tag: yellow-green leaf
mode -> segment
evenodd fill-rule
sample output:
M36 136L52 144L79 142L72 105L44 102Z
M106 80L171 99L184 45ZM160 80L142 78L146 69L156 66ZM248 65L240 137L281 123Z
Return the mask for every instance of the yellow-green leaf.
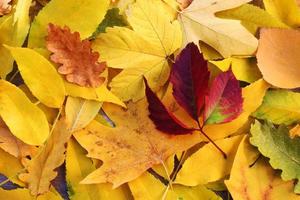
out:
M46 139L49 133L49 128L46 116L44 114L38 107L31 103L24 93L18 88L12 84L4 80L0 80L0 114L2 118L5 122L13 134L24 142L28 144L35 145L41 145Z
M29 36L29 47L45 47L45 37L47 33L47 27L48 23L51 23L62 26L66 25L70 28L72 32L77 31L80 33L81 39L84 39L92 35L92 34L103 19L105 15L109 5L110 0L51 0L39 13L32 24L31 29Z
M17 63L20 73L26 84L30 90L33 94L35 96L44 104L50 107L59 108L63 103L65 96L65 89L63 80L53 65L44 57L33 50L28 48L11 47L7 47L10 51Z

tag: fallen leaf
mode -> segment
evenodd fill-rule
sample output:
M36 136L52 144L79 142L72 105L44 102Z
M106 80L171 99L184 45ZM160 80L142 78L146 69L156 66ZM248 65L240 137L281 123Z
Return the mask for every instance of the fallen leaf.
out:
M193 128L189 128L173 115L164 105L161 101L156 95L150 88L146 80L145 79L146 91L146 95L148 103L149 117L155 125L156 128L161 131L166 133L175 135L186 134L190 133L194 130Z
M279 169L282 171L281 175L282 179L286 181L300 178L300 145L300 138L296 138L292 139L289 137L289 133L288 129L284 126L280 126L279 128L275 128L272 124L268 122L261 124L260 122L256 121L254 125L251 128L251 133L252 137L250 139L251 144L257 147L262 154L270 159L269 162L274 169ZM298 183L294 187L294 192L298 194L300 193L300 184Z
M299 113L300 105L300 100L299 102L300 94L298 93L286 90L271 90L266 93L262 104L253 114L253 116L259 119L269 120L273 123L278 124L284 124L288 125L299 122L300 120L300 111Z
M294 137L299 137L300 135L300 125L298 124L296 125L292 128L289 130L289 134L292 139L296 138Z
M147 102L143 99L136 103L129 103L127 112L119 107L109 104L102 109L110 116L116 125L116 128L107 127L94 121L81 131L74 133L76 139L88 152L88 157L99 159L103 161L103 165L89 175L81 182L85 184L98 183L102 183L106 182L113 183L113 187L115 188L122 184L132 180L136 178L149 168L156 164L162 163L167 158L176 152L185 150L197 143L201 141L198 134L184 135L174 136L163 133L157 130L152 122L148 117Z
M133 100L135 101L141 99L145 94L145 90L143 76L147 79L150 87L155 91L165 84L169 77L170 69L168 64L169 58L181 45L182 40L180 26L177 20L174 20L174 15L169 13L164 3L160 0L138 0L131 5L126 15L129 23L132 29L121 27L107 28L106 33L100 34L93 44L93 48L98 51L109 67L123 69L125 69L114 78L110 84L112 92L118 96L123 101Z
M26 200L30 200L34 199L34 197L30 195L30 191L28 189L22 188L23 189L18 189L10 191L5 190L1 189L0 190L0 198L2 199L19 200L19 199ZM63 200L59 196L52 192L48 192L48 193L36 197L36 200Z
M215 147L215 146L210 143L203 146L196 152L186 159L181 169L177 175L175 181L175 183L191 186L204 185L208 183L217 181L229 175L231 170L232 164L236 154L237 148L243 136L244 135L240 135L215 141L215 143L228 155L226 160Z
M49 132L49 128L46 116L39 108L32 103L30 101L22 91L14 85L4 80L0 80L0 114L3 120L9 128L12 134L24 142L31 145L41 145L45 141L48 136Z
M179 18L182 24L186 38L187 42L193 42L197 44L200 40L206 43L215 49L224 57L229 57L233 55L238 55L242 56L248 55L252 55L255 51L257 47L257 39L241 25L239 21L235 20L222 19L215 16L215 13L221 11L238 7L251 0L228 0L225 2L221 0L210 0L204 1L194 0L190 5L179 14Z
M89 40L85 40L81 41L80 36L78 32L71 33L68 27L61 28L57 26L50 23L48 27L48 35L46 39L46 45L47 49L53 53L50 58L54 62L62 65L58 67L58 72L63 75L65 75L66 79L68 82L77 84L81 86L92 87L98 87L104 82L105 78L98 76L106 69L106 64L103 62L98 62L99 57L99 53L91 51L91 44Z
M125 200L130 199L126 195L124 187L120 187L116 189L112 189L111 185L107 183L105 184L99 184L95 185L95 184L88 185L84 184L80 184L80 181L84 178L90 173L96 169L90 159L86 157L86 153L84 149L75 141L72 138L68 143L66 161L67 175L67 179L69 190L71 195L70 196L72 200L80 200L84 199L89 200L110 199L117 200Z
M299 51L300 51L300 30L284 29L261 29L259 43L257 54L258 66L263 75L264 79L271 84L277 87L284 88L293 88L300 87L300 82L298 77L300 76L300 71L298 68L300 61Z
M204 105L205 97L208 91L208 84L210 73L208 70L207 63L204 59L202 54L200 54L198 47L193 43L189 43L181 52L177 57L172 69L171 73L170 80L173 85L173 94L178 104L182 106L189 114L193 119L197 120L200 115Z
M186 8L191 4L193 0L177 0L178 4L179 2L180 7L182 10Z
M6 14L10 13L11 9L11 3L10 5L11 0L1 0L0 5L0 16L2 16Z
M247 136L245 137L239 146L236 157L234 161L229 180L225 181L225 183L234 199L237 200L266 200L281 199L298 200L299 196L294 194L292 191L293 185L293 181L285 182L280 179L277 172L272 169L264 158L259 158L259 152L249 144ZM257 157L259 159L256 161Z
M57 108L61 107L64 101L65 95L66 94L64 84L62 79L57 72L53 65L46 59L41 55L33 50L28 48L10 47L7 46L18 65L18 68L23 79L26 84L34 96L41 101L41 102L49 107Z
M66 123L64 117L57 122L52 134L47 141L46 146L41 146L37 155L33 159L28 162L26 167L27 171L19 176L20 179L28 184L28 188L31 192L32 195L38 195L43 194L49 190L50 186L50 182L57 176L57 172L53 171L63 163L65 158L66 144L70 138L72 134L69 129L69 125Z
M0 187L5 190L14 190L22 187L20 186L19 185L12 182L4 175L0 174L0 183L5 183L0 185L2 186L0 186Z
M231 70L226 72L219 74L213 81L211 85L210 90L207 96L205 96L204 120L204 123L207 124L224 123L229 122L238 117L242 112L243 101L242 96L242 91L237 80L234 76Z
M61 26L66 26L70 28L72 32L78 31L82 39L85 39L92 35L95 30L104 17L109 5L109 0L91 0L83 2L82 0L66 0L62 1L58 0L51 0L39 13L35 18L31 26L28 42L28 47L32 48L45 47L46 44L44 39L47 34L47 27L49 23L52 23ZM88 18L88 23L85 22Z

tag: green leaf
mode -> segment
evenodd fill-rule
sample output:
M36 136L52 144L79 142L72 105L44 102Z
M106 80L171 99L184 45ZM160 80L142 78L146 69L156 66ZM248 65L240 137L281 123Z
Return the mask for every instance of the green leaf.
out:
M39 13L32 24L31 29L29 36L29 40L28 47L45 47L45 37L47 33L47 26L50 22L54 24L62 26L66 25L70 28L72 32L77 31L80 33L81 39L89 38L96 29L98 25L103 19L108 8L110 0L51 0Z
M41 145L47 138L49 133L49 129L47 119L44 113L36 106L30 102L30 101L22 91L14 85L4 80L0 80L0 114L2 118L13 134L18 138L24 142L31 145Z
M262 104L256 111L253 115L255 117L259 119L268 120L276 124L282 124L289 125L296 122L300 121L300 94L286 90L272 90L267 92L264 98L264 100Z
M266 157L270 158L270 163L273 168L282 170L281 176L283 180L287 181L294 179L300 179L300 138L291 139L288 134L289 130L283 125L276 129L271 123L267 122L263 124L257 121L251 128L251 132L252 136L250 139L251 144L257 147L260 152ZM299 181L294 188L294 192L300 194L300 186Z
M41 102L49 107L58 108L63 104L66 93L63 80L55 68L48 60L38 53L31 49L27 48L18 48L20 47L15 48L6 46L10 51L12 55L17 62L20 73L26 84L34 96L36 96Z

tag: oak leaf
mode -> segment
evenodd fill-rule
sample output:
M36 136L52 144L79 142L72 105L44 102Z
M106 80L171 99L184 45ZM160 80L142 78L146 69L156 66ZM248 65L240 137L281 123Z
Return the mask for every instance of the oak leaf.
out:
M114 188L120 185L136 178L149 168L156 164L162 163L167 158L176 152L186 150L197 143L201 140L198 134L180 135L176 136L163 133L157 130L151 120L148 118L147 101L144 99L134 103L128 103L128 111L111 104L104 105L104 110L112 119L116 125L116 128L107 127L94 121L81 131L74 133L76 139L88 152L88 157L96 158L103 161L103 165L95 171L88 175L82 182L86 184L107 182L112 183Z
M49 50L53 53L50 58L54 62L62 65L58 69L58 73L65 75L67 81L71 83L75 83L81 86L92 87L98 87L104 82L105 78L99 76L105 69L107 65L103 62L98 62L99 56L99 52L93 52L91 48L91 44L89 40L85 40L81 41L80 36L78 32L71 33L70 29L66 25L63 29L50 23L48 27L48 35L46 39L47 43L46 45L48 50Z
M10 4L11 0L1 0L0 3L0 16L10 13L11 9L11 5Z
M250 55L254 53L257 47L257 40L246 28L241 25L239 21L235 20L222 19L215 16L215 13L221 11L238 7L250 1L251 0L208 0L206 1L194 0L190 5L179 14L179 18L182 24L186 38L187 42L193 42L197 44L200 40L206 43L215 49L224 57L229 57L232 55Z
M300 74L299 66L300 62L300 30L284 29L277 29L261 29L260 36L257 54L258 66L263 75L264 79L271 84L277 87L284 88L293 88L300 87L300 82L299 78Z

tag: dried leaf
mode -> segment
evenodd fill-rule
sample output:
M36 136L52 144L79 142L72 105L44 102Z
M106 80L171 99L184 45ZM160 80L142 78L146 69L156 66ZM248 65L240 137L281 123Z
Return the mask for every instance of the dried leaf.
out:
M193 43L189 43L181 52L178 56L174 65L171 72L170 80L173 85L173 94L178 103L186 110L193 119L197 120L200 115L204 105L205 97L208 91L208 83L210 74L208 70L207 63L204 59L202 54L200 54L198 47Z
M260 33L260 37L258 49L257 54L258 66L263 75L264 79L271 84L278 87L283 88L293 88L300 87L300 82L299 78L300 74L299 66L300 62L300 31L296 30L288 29L262 29Z
M127 112L119 107L109 104L102 109L110 116L116 125L116 128L107 127L94 121L81 131L75 133L74 135L77 140L88 152L88 157L96 158L103 161L103 165L85 178L82 182L86 184L107 182L112 183L114 188L120 185L136 178L149 168L156 164L162 163L167 158L176 152L187 149L200 141L199 134L173 136L161 132L157 130L152 122L148 117L147 103L144 99L136 103L129 103Z
M11 9L11 5L10 4L11 0L1 0L0 3L0 16L2 16L6 14L10 13Z
M105 69L107 65L103 62L98 62L99 57L99 53L95 52L92 52L90 40L85 40L81 41L80 37L79 32L71 33L68 27L61 28L58 26L49 23L48 29L47 44L47 49L53 53L50 58L56 63L62 64L58 69L58 73L65 75L67 81L71 83L75 83L81 86L92 87L98 87L104 82L105 78L99 76Z

